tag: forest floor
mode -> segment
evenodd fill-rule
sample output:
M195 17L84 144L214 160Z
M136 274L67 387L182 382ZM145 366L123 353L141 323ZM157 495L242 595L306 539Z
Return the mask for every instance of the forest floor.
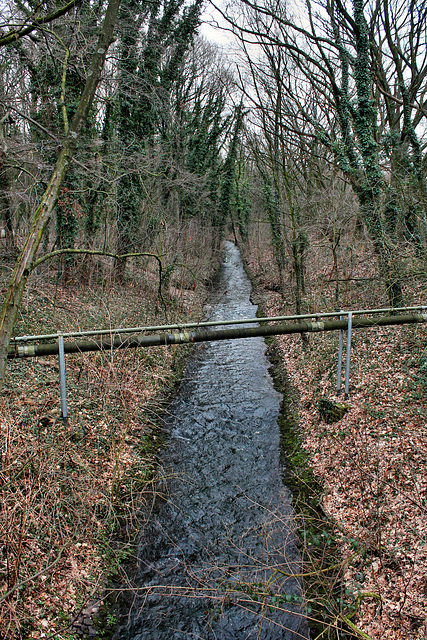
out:
M162 412L167 408L167 399L181 375L188 349L181 347L158 347L66 356L67 388L69 423L65 425L60 417L60 407L57 357L31 358L9 362L5 387L0 400L0 482L2 498L0 502L0 637L11 640L31 638L65 640L76 637L76 620L80 630L89 631L90 619L82 625L82 614L91 603L97 612L102 604L103 584L119 574L122 561L133 555L133 543L138 526L138 511L156 492L155 475L157 453L161 445ZM34 275L27 288L15 334L27 335L110 328L142 326L201 319L208 285L206 279L213 267L207 250L199 272L205 275L198 282L186 283L188 276L173 279L166 296L167 312L157 294L157 274L149 269L135 269L126 286L118 286L102 277L92 279L91 283L63 283L54 270ZM115 624L114 615L105 614L104 629Z
M66 356L70 424L64 425L60 417L57 357L10 362L5 391L0 399L1 441L1 471L0 539L5 542L0 560L0 637L10 640L69 640L76 637L73 623L94 599L100 608L106 577L119 576L122 561L132 557L140 507L151 500L157 489L155 474L157 454L162 445L161 426L167 398L180 377L186 352L181 346ZM320 398L336 399L337 334L312 334L305 350L298 336L274 338L287 376L296 392L302 446L316 478L322 487L321 507L334 529L340 557L332 556L331 583L340 585L339 594L335 587L323 608L328 610L330 627L356 626L355 637L392 640L427 638L426 606L427 594L427 478L425 472L427 457L427 330L423 325L353 331L349 410L343 420L329 425L322 420L317 407ZM169 290L167 315L157 295L156 274L144 268L123 288L100 277L87 285L60 282L53 272L36 274L28 286L16 331L18 335L168 323L172 320L201 320L208 282L193 287L173 277ZM294 312L290 283L288 301L281 297L272 249L268 243L251 247L245 256L255 285L253 298L269 316ZM372 257L360 251L344 275L362 279L343 283L339 301L343 309L387 307L378 290ZM330 262L314 247L309 254L304 311L314 312L334 309ZM425 287L412 281L404 291L409 305L424 302ZM321 574L328 564L327 549L320 569L309 548L303 550L308 572ZM107 611L103 626L115 624L114 616ZM206 264L197 272L210 273Z
M338 333L310 334L308 348L303 346L300 336L275 337L274 345L297 399L298 431L304 455L303 465L308 463L321 490L320 508L335 531L334 539L338 547L338 564L336 552L328 559L328 546L324 545L322 563L317 562L308 547L304 551L308 580L321 579L328 564L337 564L329 573L333 587L327 603L322 605L332 628L353 628L356 637L389 640L425 639L427 635L427 429L427 331L424 325L389 327L354 331L352 341L349 410L342 420L328 425L320 416L318 405L321 398L344 401L336 396L336 382L338 355ZM293 314L292 283L289 283L289 301L283 303L272 250L266 245L257 245L246 253L246 261L254 283L253 301L261 305L262 315ZM388 307L375 276L375 260L361 249L344 275L348 282L340 283L340 303L342 310ZM335 308L330 262L314 245L307 257L307 278L303 312L330 311ZM405 294L408 306L425 303L425 284L405 283Z

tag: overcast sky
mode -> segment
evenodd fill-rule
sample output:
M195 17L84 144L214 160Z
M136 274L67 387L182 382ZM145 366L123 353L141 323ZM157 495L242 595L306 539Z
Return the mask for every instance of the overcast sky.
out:
M208 2L205 10L202 15L202 20L203 22L198 32L208 40L224 47L229 47L233 39L232 33L231 35L229 31L221 28L221 26L226 27L226 23L219 12L214 7L211 2ZM221 4L220 0L216 0L218 4Z

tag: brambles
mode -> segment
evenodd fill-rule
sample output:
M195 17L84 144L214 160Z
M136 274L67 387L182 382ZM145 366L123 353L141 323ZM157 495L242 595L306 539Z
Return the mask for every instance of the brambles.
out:
M319 417L318 400L325 396L334 400L338 351L337 335L310 336L310 351L305 351L295 338L276 338L271 349L281 387L287 390L292 402L281 418L284 436L285 459L288 463L286 479L294 494L295 509L304 518L299 529L306 579L306 594L313 607L313 618L324 623L333 635L339 628L346 636L393 639L422 638L426 633L425 580L427 560L423 534L427 523L425 465L427 461L427 444L425 430L425 395L422 381L426 336L426 329L395 328L391 330L377 329L353 332L350 377L350 411L337 423L328 423ZM369 280L371 265L366 246L350 233L341 239L340 252L358 256L348 267L346 289L340 302L341 308L368 308L381 300L375 280ZM327 251L313 229L311 261L307 276L306 304L309 310L334 308L334 282L324 280L321 295L317 284L328 270ZM267 245L258 246L259 254L265 256L259 265L254 258L261 235L252 235L252 251L246 253L256 284L256 300L263 303L263 313L275 315L293 311L290 301L284 301L266 286L276 276L266 268ZM423 286L414 279L414 286L407 284L407 293L414 303L423 300Z
M11 640L48 637L57 633L65 640L74 639L73 622L95 594L100 592L107 575L120 575L122 562L134 554L133 537L137 529L139 509L156 491L154 480L156 460L163 441L160 416L169 393L182 373L185 354L178 347L67 356L66 365L70 424L64 425L59 417L58 367L56 358L35 359L12 363L0 407L1 487L0 514L1 566L0 591L0 635ZM66 286L56 281L52 269L34 275L26 294L17 331L26 334L64 330L89 329L164 322L163 309L155 315L157 288L150 266L133 265L132 286L120 287L106 281L84 288L70 283ZM200 316L206 286L193 276L203 270L203 280L212 270L211 256L204 243L195 237L191 258L176 244L181 266L171 280L168 302L183 319ZM176 287L185 278L192 288Z

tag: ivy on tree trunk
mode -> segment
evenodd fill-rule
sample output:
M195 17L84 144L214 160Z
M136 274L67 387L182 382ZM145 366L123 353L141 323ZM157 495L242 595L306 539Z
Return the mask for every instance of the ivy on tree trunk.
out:
M7 358L7 349L11 338L24 291L45 229L50 219L56 203L82 129L88 117L104 64L107 51L113 39L113 33L121 0L109 0L105 17L101 27L96 47L83 91L78 105L69 128L68 134L59 153L54 169L40 203L35 211L30 229L25 240L24 245L16 261L0 313L0 386L3 382Z

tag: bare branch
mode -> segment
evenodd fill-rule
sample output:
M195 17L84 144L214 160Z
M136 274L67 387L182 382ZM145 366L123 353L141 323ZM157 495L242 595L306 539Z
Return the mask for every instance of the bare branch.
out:
M49 15L41 18L35 18L30 25L26 26L22 25L19 29L13 29L8 33L0 37L0 47L12 43L36 30L40 25L47 24L66 14L75 6L79 4L80 0L71 0L71 2Z

